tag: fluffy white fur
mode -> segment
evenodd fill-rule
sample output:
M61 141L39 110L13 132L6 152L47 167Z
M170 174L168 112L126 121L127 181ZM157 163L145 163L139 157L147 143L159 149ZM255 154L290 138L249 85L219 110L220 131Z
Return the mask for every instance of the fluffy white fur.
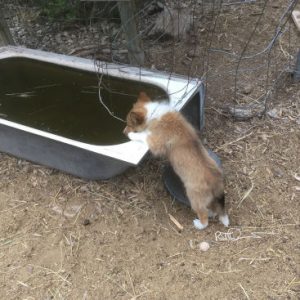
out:
M202 224L200 220L198 219L194 219L193 223L195 228L199 230L202 230L204 229L208 226L208 222L207 224ZM226 227L228 227L230 222L229 223L229 218L227 214L225 215L219 216L219 221ZM215 217L215 213L214 215L209 215L209 217Z
M230 223L228 215L227 214L225 215L219 216L219 221L226 227L228 227Z
M201 230L205 229L208 225L208 223L204 224L203 225L199 219L194 219L193 223L195 228L199 230Z
M146 130L147 131L137 132L129 132L128 134L128 138L133 141L136 141L141 142L147 145L148 145L147 140L148 135L149 137L150 132Z
M163 116L169 112L175 111L173 107L170 106L167 102L163 102L151 101L144 104L146 111L145 119L145 123L148 124L153 120L159 120ZM144 144L148 145L147 139L151 133L147 128L146 130L138 132L129 132L127 133L130 140L144 143ZM208 222L203 224L198 217L193 222L195 228L199 230L203 230L208 226ZM229 226L229 219L227 214L219 215L219 220L225 227ZM215 212L209 211L209 217L213 218L218 214ZM143 99L146 95L142 95ZM126 130L127 126L125 129Z
M174 111L174 109L166 102L161 102L153 101L155 102L150 102L145 105L147 112L146 118L147 122L154 119L158 119L163 115L167 113L167 112Z
M166 113L175 110L166 102L161 102L153 101L155 102L150 102L144 105L147 111L146 117L146 121L147 123L152 120L154 119L158 119ZM137 132L129 132L128 134L128 138L133 141L136 141L144 143L147 145L147 138L150 134L150 131L145 130L147 131Z

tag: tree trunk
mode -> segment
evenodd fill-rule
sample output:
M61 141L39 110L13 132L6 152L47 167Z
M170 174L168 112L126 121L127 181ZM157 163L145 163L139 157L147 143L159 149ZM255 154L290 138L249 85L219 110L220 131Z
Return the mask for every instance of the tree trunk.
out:
M130 62L132 65L141 66L144 64L144 53L141 46L141 40L137 30L135 14L135 5L133 0L128 1L118 1L118 7L121 19L122 26L126 37L128 52Z
M11 44L14 44L14 42L9 30L8 26L7 25L3 14L0 7L0 47L3 46Z

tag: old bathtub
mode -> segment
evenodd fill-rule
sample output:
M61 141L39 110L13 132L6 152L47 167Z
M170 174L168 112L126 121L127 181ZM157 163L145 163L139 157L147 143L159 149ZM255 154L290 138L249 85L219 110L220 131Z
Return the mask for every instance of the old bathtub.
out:
M102 101L113 114L119 118L123 119L140 91L145 90L151 97L168 99L175 108L182 111L199 129L204 125L204 88L202 82L196 79L128 66L104 63L86 59L17 47L9 46L0 48L0 151L8 153L27 160L48 166L87 179L107 179L122 172L131 166L137 165L143 158L148 151L147 147L139 143L130 141L122 134L123 122L111 116L99 101L98 84L101 79L100 89Z

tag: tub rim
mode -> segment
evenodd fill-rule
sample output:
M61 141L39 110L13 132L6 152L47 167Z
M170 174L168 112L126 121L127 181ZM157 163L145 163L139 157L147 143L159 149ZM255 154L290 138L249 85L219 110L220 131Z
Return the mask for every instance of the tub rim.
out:
M194 95L198 93L203 82L196 78L190 78L176 74L171 74L159 71L125 65L121 65L99 61L95 61L90 59L67 55L15 46L5 46L0 48L0 59L13 58L26 58L54 64L84 71L95 72L99 71L99 65L105 75L136 81L140 81L157 86L166 92L169 97L169 101L174 108L179 111ZM41 130L4 119L0 117L0 124L11 127L37 135L41 136L77 147L96 153L120 160L134 165L138 164L149 150L146 145L135 141L130 141L123 143L111 145L97 145L85 143Z

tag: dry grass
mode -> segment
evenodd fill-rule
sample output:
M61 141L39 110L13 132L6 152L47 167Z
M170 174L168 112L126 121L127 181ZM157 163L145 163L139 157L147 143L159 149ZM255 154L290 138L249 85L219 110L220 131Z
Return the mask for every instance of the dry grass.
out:
M245 122L236 122L222 113L219 108L227 101L232 102L232 76L227 73L231 61L216 58L209 67L219 76L212 76L208 84L205 139L208 147L217 152L222 161L226 180L226 197L231 223L229 230L214 221L203 231L196 231L192 224L194 216L190 210L175 201L165 190L161 175L163 162L148 157L142 164L111 180L93 182L80 179L2 154L0 164L0 299L104 299L299 299L300 287L299 250L299 210L299 146L300 142L299 127L299 87L284 79L269 105L278 110L278 118L255 118ZM222 25L230 33L218 37L217 45L226 48L231 36L244 37L252 26L250 14L246 19L243 27L235 14L225 14ZM253 89L250 94L245 95L239 91L239 103L253 103L264 93L265 77L255 78L242 73L239 79L240 87L250 83ZM163 53L152 58L153 64L161 66L168 70L172 65L169 56ZM255 47L264 47L273 19L266 21ZM282 57L289 58L288 42L285 37L280 40L277 56L279 62ZM186 73L190 71L187 65L178 60L176 72ZM211 247L205 252L199 250L199 243L207 241ZM164 43L150 46L152 52L166 48ZM293 48L298 47L299 35L293 31ZM184 61L189 49L178 48ZM193 59L193 66L201 65L201 55ZM235 46L239 48L244 43L242 38ZM277 8L271 8L274 15Z
M118 298L125 299L149 299L158 298L165 294L177 294L178 298L185 297L196 298L201 288L202 294L212 299L223 297L224 293L235 299L259 299L268 297L297 299L299 291L299 266L297 259L299 248L299 209L298 194L293 188L298 182L299 167L295 163L299 154L294 146L298 139L288 117L281 120L256 120L255 127L250 123L233 123L219 115L219 117L230 130L220 139L218 135L221 130L217 127L206 134L211 148L218 149L226 175L227 200L232 226L226 229L214 222L203 232L196 231L192 226L193 212L172 200L164 188L161 177L161 162L148 159L140 166L116 178L102 182L88 182L3 155L0 170L2 169L0 203L1 217L0 264L2 288L1 295L13 299L21 298L34 299L44 297L53 299L96 298L102 293L106 299ZM281 92L286 99L297 97L297 91L291 90ZM201 252L198 245L204 240L211 245L207 252Z

